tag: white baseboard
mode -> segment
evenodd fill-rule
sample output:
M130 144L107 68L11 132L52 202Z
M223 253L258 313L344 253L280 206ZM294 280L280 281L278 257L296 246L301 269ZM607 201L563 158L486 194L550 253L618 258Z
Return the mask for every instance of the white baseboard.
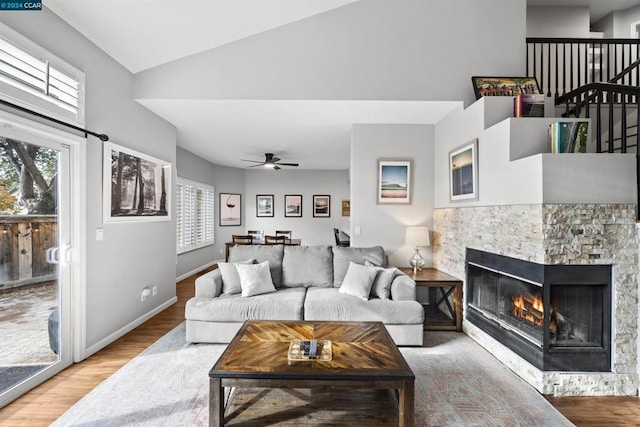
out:
M225 261L221 259L222 260L215 260L211 262L201 266L176 278L176 283L187 278L188 277L199 272L220 262L221 262Z
M83 360L97 352L126 334L156 315L177 302L177 297L174 297L147 313L127 325L101 340L97 343L86 349L85 350L83 356Z

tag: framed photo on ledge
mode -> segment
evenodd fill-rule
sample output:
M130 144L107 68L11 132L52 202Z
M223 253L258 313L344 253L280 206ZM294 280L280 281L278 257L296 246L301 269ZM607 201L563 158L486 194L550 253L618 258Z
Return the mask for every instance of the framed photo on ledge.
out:
M412 171L412 160L378 160L377 204L411 204L412 183L411 181Z
M264 194L260 195L256 195L256 217L274 217L274 198L273 194L268 195Z
M313 195L313 217L323 217L327 218L330 217L331 206L330 203L330 195Z
M450 201L469 201L478 199L478 139L473 139L467 143L449 152L450 190Z
M302 217L302 195L284 195L285 205L285 217Z

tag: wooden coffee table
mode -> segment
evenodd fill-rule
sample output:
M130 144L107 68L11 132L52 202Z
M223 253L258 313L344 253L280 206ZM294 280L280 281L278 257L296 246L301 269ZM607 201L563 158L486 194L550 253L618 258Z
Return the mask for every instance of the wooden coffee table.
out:
M210 381L209 426L224 426L225 387L290 388L392 389L397 391L399 419L399 426L414 426L414 375L381 322L328 322L246 321L220 358L209 372ZM289 362L287 356L290 343L294 339L332 340L333 358L329 361L303 361Z

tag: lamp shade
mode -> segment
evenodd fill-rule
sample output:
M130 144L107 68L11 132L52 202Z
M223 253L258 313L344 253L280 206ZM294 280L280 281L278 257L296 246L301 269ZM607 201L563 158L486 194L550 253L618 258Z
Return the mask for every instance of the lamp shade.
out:
M407 227L405 235L405 245L416 247L425 247L430 245L429 231L427 227Z

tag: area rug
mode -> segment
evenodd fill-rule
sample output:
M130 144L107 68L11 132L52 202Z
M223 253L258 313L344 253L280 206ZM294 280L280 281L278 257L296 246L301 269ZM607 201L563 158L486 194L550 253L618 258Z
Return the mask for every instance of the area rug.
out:
M573 425L535 390L464 334L453 332L425 332L425 346L418 348L401 348L402 353L416 375L416 426L569 426ZM183 323L163 337L94 389L58 419L53 426L208 426L208 372L224 349L225 345L197 344L185 344L185 327ZM296 425L308 424L301 419L290 418L284 421L269 425Z

